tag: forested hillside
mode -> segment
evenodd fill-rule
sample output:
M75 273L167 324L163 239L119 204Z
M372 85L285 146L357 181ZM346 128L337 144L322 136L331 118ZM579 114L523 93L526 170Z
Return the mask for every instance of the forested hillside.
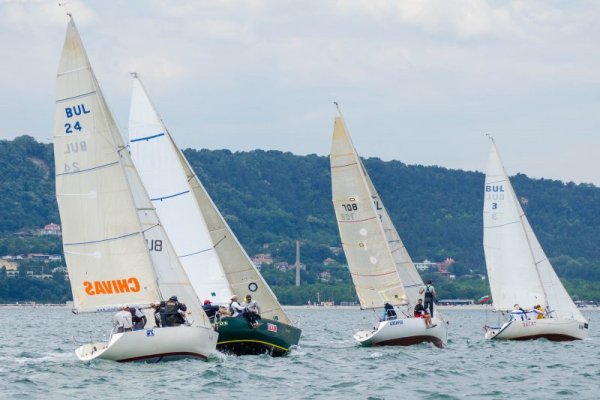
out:
M250 255L261 252L270 252L277 261L294 262L295 240L302 241L302 261L308 266L302 277L305 283L323 284L318 277L310 272L313 267L320 273L324 272L322 260L329 257L344 263L343 253L335 256L329 248L340 246L331 200L328 157L315 155L301 156L275 151L230 152L186 149L185 154L219 208ZM365 159L365 164L407 248L415 261L440 261L448 257L457 260L451 271L460 277L485 272L482 244L482 214L483 174L431 166L407 165L398 161L384 162L376 158ZM600 298L600 207L600 188L590 185L529 178L521 173L511 180L534 229L561 277L570 279L567 286L572 292L583 286L578 280L593 281L585 286L585 298ZM30 137L22 136L12 141L0 141L0 199L2 206L0 210L0 256L17 247L13 234L19 230L40 228L48 222L59 222L54 193L52 145L38 143ZM265 271L264 275L275 287L283 302L306 295L285 287L293 282L292 272ZM338 290L348 292L349 275L346 270L338 271L328 268L334 277L327 284L344 286ZM447 293L459 296L470 292L460 285L447 283ZM474 295L486 294L488 288L473 280L471 287L478 287Z
M313 155L301 156L274 151L231 152L226 150L212 151L186 149L185 154L225 216L248 249L259 252L263 243L284 243L299 239L305 243L306 252L316 261L328 252L328 247L338 245L339 239L331 202L329 165L327 157ZM451 257L464 267L484 271L484 258L482 244L482 230L483 174L430 166L407 165L398 161L384 162L376 158L365 159L365 165L413 259L418 262L426 258L437 260ZM567 183L551 180L538 180L519 174L513 178L513 183L529 219L549 256L557 259L559 272L585 278L600 280L600 247L596 244L600 233L600 189L592 185ZM293 245L281 250L288 260L293 260Z

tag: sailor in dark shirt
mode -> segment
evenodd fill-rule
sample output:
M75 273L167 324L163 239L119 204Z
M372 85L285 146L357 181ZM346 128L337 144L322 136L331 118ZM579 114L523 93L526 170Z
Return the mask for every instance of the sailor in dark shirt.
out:
M203 305L203 309L208 317L209 317L210 321L213 322L216 314L219 310L219 306L217 305L213 305L209 299L205 300Z

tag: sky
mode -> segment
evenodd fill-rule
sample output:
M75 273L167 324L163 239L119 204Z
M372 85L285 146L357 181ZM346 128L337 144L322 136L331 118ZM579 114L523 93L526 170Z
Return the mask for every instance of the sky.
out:
M288 151L297 154L329 154L335 109L333 102L338 102L360 156L473 171L484 171L490 147L486 134L493 135L508 174L600 185L600 1L518 0L295 0L141 0L67 1L60 7L57 1L29 0L0 0L0 140L28 134L43 142L52 142L56 73L68 20L65 11L72 13L105 98L126 139L132 72L137 72L173 137L181 148L247 150L259 149Z

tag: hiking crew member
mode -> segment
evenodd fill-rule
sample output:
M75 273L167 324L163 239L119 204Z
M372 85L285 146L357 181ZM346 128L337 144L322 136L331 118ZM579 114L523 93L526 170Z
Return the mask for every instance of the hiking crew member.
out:
M245 300L242 306L244 307L244 316L249 323L251 327L256 328L261 324L257 321L261 319L260 312L260 307L256 301L253 301L251 295L247 294Z
M113 318L116 328L116 332L119 333L130 331L132 331L133 325L131 314L129 310L128 306L124 305L119 307L119 311L115 314Z
M164 301L162 302L156 302L150 305L152 306L155 323L155 327L162 327L166 326L166 322L164 320L164 311L165 303Z
M144 328L146 324L147 320L147 318L144 314L138 307L133 306L129 308L129 310L131 314L133 326L133 330L140 330Z
M216 314L219 310L219 306L217 305L213 305L211 301L207 299L208 300L205 300L203 305L203 309L208 317L209 317L210 322L213 322Z
M187 310L187 306L183 303L178 302L177 296L171 296L167 302L166 300L164 308L161 307L161 320L164 320L165 324L164 326L178 326L185 323L185 313Z
M244 314L244 309L240 304L238 301L238 296L234 294L231 298L231 302L229 308L230 308L231 316L234 317L242 317Z
M422 299L418 299L418 302L414 309L414 317L417 318L422 318L425 320L426 328L429 329L429 328L437 326L438 325L432 325L431 317L428 313L424 306L423 307Z
M394 308L390 303L386 302L384 306L383 320L392 320L397 319L397 314L394 309Z
M425 310L429 309L429 313L433 319L434 314L433 313L433 305L434 301L437 301L437 294L431 280L428 280L426 286L419 290L419 294L424 294L424 308Z

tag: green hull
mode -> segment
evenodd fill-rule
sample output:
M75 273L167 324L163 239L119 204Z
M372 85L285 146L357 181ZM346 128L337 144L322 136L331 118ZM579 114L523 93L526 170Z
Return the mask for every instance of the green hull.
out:
M219 334L217 345L217 349L222 352L229 354L242 355L248 355L269 354L273 356L281 356L286 354L289 350L291 346L298 344L302 330L275 320L264 319L260 320L261 324L258 328L252 328L245 318L239 318L225 317L214 324Z

